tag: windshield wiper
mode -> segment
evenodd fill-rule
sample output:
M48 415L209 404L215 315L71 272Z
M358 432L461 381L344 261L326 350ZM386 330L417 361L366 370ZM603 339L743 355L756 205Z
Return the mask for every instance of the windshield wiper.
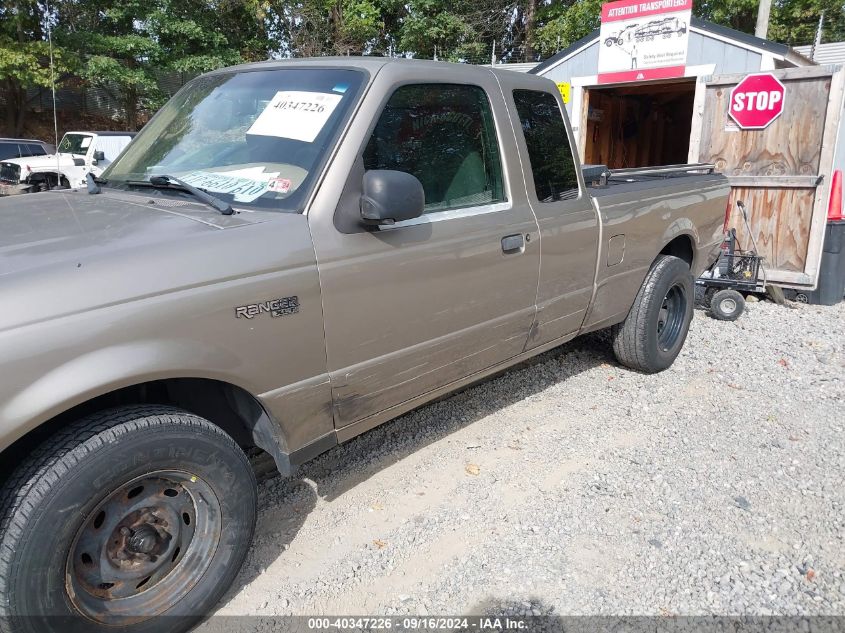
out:
M214 208L224 215L231 215L235 212L230 204L223 200L214 196L180 179L167 175L156 175L145 181L127 181L126 185L135 186L146 186L155 188L180 190L190 194L197 199Z

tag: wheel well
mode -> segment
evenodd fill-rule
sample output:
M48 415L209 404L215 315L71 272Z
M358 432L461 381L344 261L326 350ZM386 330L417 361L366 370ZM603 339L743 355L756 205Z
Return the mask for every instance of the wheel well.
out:
M27 179L27 182L34 184L45 182L48 186L53 187L59 184L63 178L67 182L67 177L63 174L50 171L48 172L36 172L29 175Z
M119 389L92 399L74 407L43 423L13 443L0 454L0 482L4 479L17 464L58 428L85 416L107 408L133 404L161 404L175 406L207 419L227 432L245 450L256 447L255 434L256 425L263 419L267 419L267 415L260 403L250 394L241 388L224 382L207 379L191 378L178 378L146 382ZM261 447L272 454L285 447L268 447L264 440Z
M694 257L694 252L692 239L686 235L681 235L670 241L659 253L677 257L685 261L692 269Z

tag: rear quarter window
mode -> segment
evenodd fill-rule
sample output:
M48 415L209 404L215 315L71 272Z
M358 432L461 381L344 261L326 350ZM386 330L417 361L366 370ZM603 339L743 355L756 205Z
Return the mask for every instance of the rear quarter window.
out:
M573 155L562 113L554 96L546 92L530 90L514 90L513 95L528 153L537 197L540 202L552 202L577 198L580 193Z

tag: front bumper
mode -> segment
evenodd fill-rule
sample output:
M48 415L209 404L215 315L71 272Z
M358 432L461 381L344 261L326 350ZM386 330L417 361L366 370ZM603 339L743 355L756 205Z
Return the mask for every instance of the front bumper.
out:
M16 195L29 192L33 186L26 183L21 183L15 184L0 182L0 196L7 196Z

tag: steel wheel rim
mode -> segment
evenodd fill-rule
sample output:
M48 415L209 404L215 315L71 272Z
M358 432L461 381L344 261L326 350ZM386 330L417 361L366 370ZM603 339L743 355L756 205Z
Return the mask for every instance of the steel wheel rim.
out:
M665 352L670 350L678 341L682 329L686 311L686 294L683 287L677 284L671 287L667 292L658 311L657 326L657 339L659 348Z
M220 543L221 531L221 506L211 487L201 479L187 472L173 470L155 472L136 477L122 485L100 502L81 524L67 556L65 580L68 596L74 608L89 619L105 624L129 624L162 614L184 597L207 571Z
M732 314L737 308L737 304L735 300L731 298L724 298L720 303L720 308L724 314Z

